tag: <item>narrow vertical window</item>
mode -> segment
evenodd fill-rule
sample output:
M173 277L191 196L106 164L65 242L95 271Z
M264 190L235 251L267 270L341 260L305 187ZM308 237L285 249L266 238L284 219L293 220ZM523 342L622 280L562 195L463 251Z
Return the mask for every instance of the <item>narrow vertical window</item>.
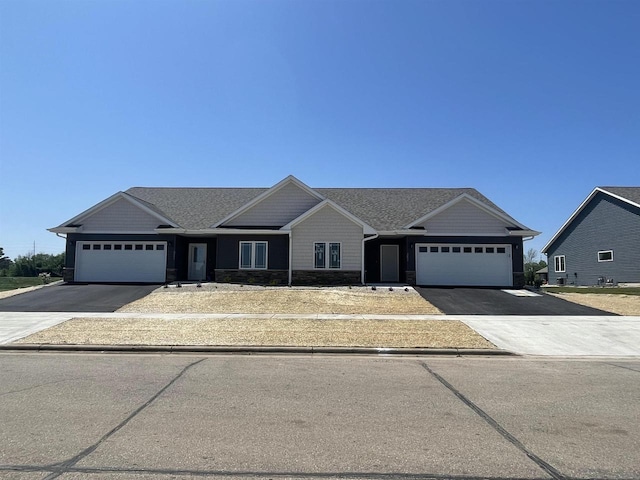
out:
M254 268L259 269L267 269L267 246L266 242L255 242L255 255Z
M340 243L329 243L329 268L341 268L341 260Z
M325 268L325 252L326 244L318 242L314 244L314 268Z
M565 272L566 268L565 261L565 257L564 255L560 255L558 256L554 256L554 260L555 272Z
M240 242L240 269L250 269L252 264L252 242Z

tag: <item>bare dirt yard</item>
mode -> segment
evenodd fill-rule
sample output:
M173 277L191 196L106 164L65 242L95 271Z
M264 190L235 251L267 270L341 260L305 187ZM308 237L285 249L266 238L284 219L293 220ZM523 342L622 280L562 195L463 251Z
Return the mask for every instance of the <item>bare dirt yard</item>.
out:
M640 295L610 294L578 293L548 293L559 298L583 305L620 315L640 316Z
M117 312L150 313L232 313L255 314L442 314L439 310L425 300L411 287L377 288L373 290L369 287L330 287L324 288L282 287L266 287L219 284L204 284L201 288L191 285L181 287L160 288L144 298L124 306Z
M187 345L244 346L294 346L317 347L322 346L408 348L426 348L495 349L496 347L460 321L427 320L387 320L267 319L237 318L221 319L169 319L75 318L56 326L22 339L16 343L39 344L130 345Z

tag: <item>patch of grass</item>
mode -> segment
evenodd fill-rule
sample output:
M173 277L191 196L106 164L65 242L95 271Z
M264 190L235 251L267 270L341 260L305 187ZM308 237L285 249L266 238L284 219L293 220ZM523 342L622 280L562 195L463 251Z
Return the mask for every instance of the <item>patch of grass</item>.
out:
M589 294L619 294L640 296L640 287L568 287L545 287L544 290L550 293L566 293Z
M42 285L46 282L44 279L39 277L0 277L0 291L6 291L21 288ZM51 283L60 279L52 277L47 279L46 280L47 283Z

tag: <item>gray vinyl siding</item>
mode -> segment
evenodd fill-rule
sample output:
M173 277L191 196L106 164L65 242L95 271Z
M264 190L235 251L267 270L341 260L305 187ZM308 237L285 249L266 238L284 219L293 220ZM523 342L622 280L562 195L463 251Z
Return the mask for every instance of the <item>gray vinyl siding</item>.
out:
M274 193L265 198L245 212L233 219L224 223L224 226L231 227L247 226L254 227L279 227L284 226L304 213L321 201L316 197L311 195L294 184L289 184L284 186Z
M91 215L81 221L83 228L83 232L87 233L96 232L151 232L163 222L124 199L120 199L105 207Z
M547 250L549 269L549 282L554 285L559 277L563 277L566 284L585 285L597 285L599 277L611 278L616 282L640 283L640 209L602 193L597 193L556 240ZM556 273L554 256L565 255L565 273ZM614 260L610 262L598 262L598 252L612 250Z
M504 235L506 226L512 226L490 214L470 202L465 200L461 200L444 211L418 225L423 226L430 234L469 235Z
M338 242L342 243L341 254L341 270L362 270L362 250L363 228L332 208L331 206L327 205L292 229L292 270L314 270L314 242Z
M264 241L268 243L267 252L267 270L284 270L288 269L289 235L222 235L217 238L216 269L239 269L239 245L241 241Z

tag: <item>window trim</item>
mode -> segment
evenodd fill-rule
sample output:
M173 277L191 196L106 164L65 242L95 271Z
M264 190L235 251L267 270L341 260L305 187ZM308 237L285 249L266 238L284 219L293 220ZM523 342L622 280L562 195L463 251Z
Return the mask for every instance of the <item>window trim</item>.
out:
M606 250L602 251L598 251L597 254L598 261L599 263L604 262L613 262L614 260L614 254L613 250ZM609 254L610 252L610 258L608 259L601 259L601 254Z
M342 270L342 259L343 253L342 242L336 241L314 241L312 245L312 265L314 270ZM325 249L324 254L325 252L324 266L316 266L316 244L323 244ZM335 267L331 267L330 257L330 253L331 245L338 245L339 251L339 266Z
M239 241L238 268L241 270L268 270L268 241L261 240L259 241ZM255 263L256 261L256 244L265 244L265 263L264 267L261 266L257 267ZM251 244L251 251L250 266L248 267L242 265L242 256L243 244Z
M554 271L557 273L565 273L566 271L566 256L564 255L558 255L554 256ZM563 269L559 269L560 266Z

